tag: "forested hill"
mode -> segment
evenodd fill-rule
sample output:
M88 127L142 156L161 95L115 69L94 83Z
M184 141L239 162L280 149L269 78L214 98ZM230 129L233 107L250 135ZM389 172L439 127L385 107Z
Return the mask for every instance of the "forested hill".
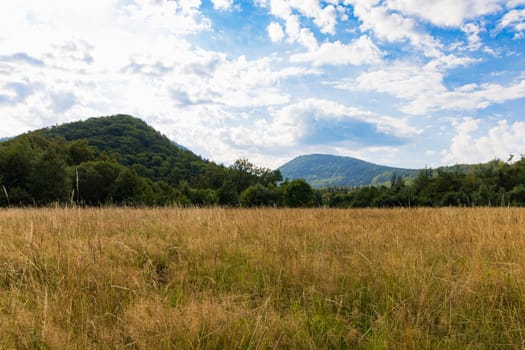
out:
M51 203L71 203L91 205L173 205L209 205L244 206L277 205L300 206L313 204L313 191L305 181L297 180L280 184L282 178L280 172L256 166L245 159L240 159L228 167L205 160L185 148L174 143L139 119L124 114L106 117L94 118L83 121L37 130L0 142L0 206L25 205L47 205Z
M244 158L227 167L205 160L171 141L139 119L124 115L117 115L92 119L34 131L0 142L0 206L48 205L52 203L68 203L86 205L166 205L281 206L300 207L304 206L359 207L477 205L525 205L525 158L512 163L495 160L485 164L420 170L414 178L406 181L414 170L383 167L353 159L347 160L330 156L314 156L295 171L316 170L328 180L326 184L332 186L314 191L306 181L301 179L284 180L280 171L257 167ZM357 180L348 187L335 187L340 176L353 176ZM365 181L364 173L379 185L357 187ZM286 177L293 176L284 168Z
M155 181L162 180L170 184L178 184L182 181L193 183L198 180L198 176L210 171L222 172L225 168L204 160L187 149L176 144L141 120L127 115L114 115L115 116L93 118L86 120L38 130L34 132L47 138L62 137L67 141L86 140L90 146L94 148L96 155L103 153L115 158L123 165L132 168L139 175Z
M314 187L318 188L327 187L338 187L343 186L356 187L370 185L378 185L390 182L393 176L400 176L406 179L413 178L419 170L396 168L374 164L350 157L346 157L320 154L311 154L297 157L283 165L279 169L284 177L292 179L297 178L303 178Z

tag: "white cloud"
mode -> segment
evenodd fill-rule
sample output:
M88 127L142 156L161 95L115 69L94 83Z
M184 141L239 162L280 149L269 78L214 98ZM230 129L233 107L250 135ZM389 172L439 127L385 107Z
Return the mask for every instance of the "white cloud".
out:
M310 50L315 50L318 46L317 40L310 28L301 26L301 16L313 20L313 22L319 29L321 33L325 34L336 35L335 28L337 24L338 18L347 18L343 8L335 7L331 4L322 7L319 0L256 0L255 2L258 6L269 8L270 14L284 21L284 33L286 34L288 42L293 43L297 42ZM279 42L281 37L282 28L276 27L277 22L272 22L267 28L270 38L274 42Z
M509 0L507 3L507 8L513 8L521 5L525 5L525 0Z
M346 106L329 100L319 99L306 99L279 109L273 115L270 121L263 120L259 122L256 128L239 128L239 135L244 135L243 139L237 139L244 145L255 143L263 144L270 147L294 147L301 144L303 138L317 133L316 124L333 124L335 132L337 123L352 122L358 122L373 126L377 133L402 138L414 137L422 131L410 125L407 118L395 118L352 107ZM335 144L342 140L335 140Z
M289 60L292 62L311 62L313 66L332 65L354 65L377 64L382 62L382 52L367 36L363 36L348 44L343 44L338 41L324 43L315 50L310 52L292 55Z
M419 28L416 21L410 18L405 17L398 13L392 12L384 5L379 5L375 6L376 2L372 2L365 0L349 0L354 6L354 14L361 22L360 30L365 31L370 31L376 35L379 39L391 42L400 42L407 40L415 47L421 50L427 57L435 57L441 55L441 44L431 36Z
M93 116L128 113L144 119L173 139L214 160L230 162L244 155L264 165L276 166L276 160L307 152L350 153L380 160L382 151L391 155L394 149L405 151L409 143L415 150L423 124L438 123L432 113L445 110L479 110L472 114L479 119L487 106L525 97L524 75L511 82L503 82L519 64L522 47L509 47L483 32L492 27L521 34L523 0L500 1L476 0L445 1L397 0L254 0L256 5L265 8L273 18L269 20L256 9L252 18L247 2L230 0L104 0L81 2L58 0L0 1L0 112L2 116L1 136L18 134L29 129ZM258 25L265 29L269 39L263 47L253 47L261 38L254 31L254 42L246 47L229 38L236 29L245 30ZM501 75L490 74L491 58L478 52L493 44L496 52L511 51L508 67L500 67ZM363 144L351 144L329 138L333 133L340 137L354 126L362 127L374 140L362 136ZM484 58L489 64L472 68L487 80L475 77L467 78L461 68L477 61L465 54ZM332 95L323 81L342 78L330 86L362 93L335 92L334 97L345 104L318 97ZM426 118L395 118L382 111L395 109ZM223 15L234 16L249 15L222 28L222 21L211 21ZM391 95L378 102L375 92ZM319 141L319 131L320 127L329 139ZM502 8L496 20L492 17L497 6ZM462 41L455 46L449 41L452 36ZM293 43L286 51L279 51L286 45L272 43ZM290 78L308 76L308 82ZM455 88L444 85L448 77ZM221 12L235 6L239 11ZM359 109L351 107L355 102L364 107ZM512 103L509 115L517 113ZM448 27L438 31L431 25ZM469 132L474 138L480 128ZM437 150L430 145L424 151ZM507 124L508 131L516 125Z
M494 104L503 103L507 101L520 99L525 97L525 79L506 86L492 83L479 85L475 84L470 84L442 92L421 94L401 109L404 112L411 114L419 115L442 110L469 110L484 109Z
M482 46L482 41L480 35L480 33L485 30L478 25L479 24L471 23L467 23L461 27L462 31L466 34L468 43L467 48L468 50L473 51L479 50Z
M339 14L337 9L330 3L323 8L318 0L269 0L265 1L255 1L260 6L265 7L269 7L271 14L286 21L294 14L294 11L308 18L312 19L321 32L327 34L335 34L335 28Z
M296 15L290 15L286 20L286 33L288 37L288 41L292 43L297 42L301 44L310 50L315 50L318 46L317 40L309 28L301 28L300 23L299 17Z
M453 89L448 89L443 82L445 69L472 62L468 59L451 58L447 60L445 56L438 60L433 61L423 66L412 65L407 63L396 63L387 68L373 70L362 73L355 79L347 79L332 84L338 89L385 93L408 102L399 106L400 111L414 115L421 115L444 110L471 110L484 109L494 104L499 104L508 101L520 99L525 97L525 80L519 79L508 85L503 85L495 83L475 84L476 83L462 85Z
M469 117L453 123L456 134L452 139L451 147L443 152L442 162L446 164L463 163L473 163L486 162L494 158L505 159L511 154L520 154L525 148L525 122L515 122L511 124L506 120L499 121L497 125L489 129L486 134L479 134L479 129L482 121L478 119L474 119Z
M280 42L284 39L285 35L285 34L280 24L276 22L272 22L268 25L267 30L268 34L271 40L271 41L275 43Z
M334 84L339 89L386 93L402 99L411 100L417 98L419 95L432 94L446 91L442 84L443 74L430 65L422 66L412 63L396 62L387 67L362 73L356 79L351 79L343 80Z
M472 19L499 11L506 2L505 0L435 0L431 1L425 0L388 0L387 5L389 9L400 11L405 15L416 16L437 26L450 27L459 27L463 25L466 20Z
M162 31L168 33L188 34L210 29L211 25L210 21L202 15L199 9L201 2L200 0L132 0L129 4L123 7L121 11L121 21L129 25L148 24L153 30ZM224 2L220 1L218 3L222 6Z
M331 6L327 6L319 11L315 17L314 15L314 22L320 29L322 33L329 34L335 34L335 26L337 23L337 17L338 15L335 7Z
M233 4L233 0L212 0L214 8L218 10L226 10L230 8Z
M516 39L519 39L523 37L525 29L525 8L520 10L512 10L505 14L498 24L494 32L494 33L498 33L506 28L510 28L516 33L515 36Z

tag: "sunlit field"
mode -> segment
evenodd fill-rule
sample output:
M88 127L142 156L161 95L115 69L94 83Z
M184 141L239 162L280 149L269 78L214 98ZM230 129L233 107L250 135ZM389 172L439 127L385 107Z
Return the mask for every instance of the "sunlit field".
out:
M0 211L0 348L261 349L405 349L445 348L460 349L501 348L520 349L525 346L525 210L514 208L350 210L312 209L134 209L116 208L104 209L51 208L47 209L9 209Z

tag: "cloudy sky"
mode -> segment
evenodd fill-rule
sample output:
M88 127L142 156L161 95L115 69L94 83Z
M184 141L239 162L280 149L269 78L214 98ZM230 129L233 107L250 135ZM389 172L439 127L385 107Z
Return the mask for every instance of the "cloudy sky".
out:
M1 0L0 5L0 138L16 135L29 130L92 117L123 113L140 117L173 140L216 162L227 164L245 156L258 165L276 167L299 154L326 153L351 156L383 164L415 168L460 163L480 162L525 153L525 0L134 0Z

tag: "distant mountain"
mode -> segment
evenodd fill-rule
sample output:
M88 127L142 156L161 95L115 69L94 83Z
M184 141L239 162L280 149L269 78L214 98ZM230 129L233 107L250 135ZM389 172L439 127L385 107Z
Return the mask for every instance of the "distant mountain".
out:
M393 175L400 176L406 179L414 177L420 170L398 168L379 165L360 160L355 158L339 156L318 154L307 155L299 156L283 165L279 168L284 178L294 179L301 178L308 182L315 188L347 186L354 187L389 183Z
M5 138L0 138L0 142L4 142L9 140L11 138L7 137L3 137Z
M133 168L139 175L155 181L163 180L171 184L177 184L182 181L186 181L191 184L199 180L199 175L211 172L218 174L224 173L224 168L214 163L203 159L184 147L170 140L140 119L127 115L115 115L106 117L99 117L38 130L33 132L42 135L47 138L62 137L67 141L86 140L90 146L94 148L97 154L105 153L117 159L122 165Z

